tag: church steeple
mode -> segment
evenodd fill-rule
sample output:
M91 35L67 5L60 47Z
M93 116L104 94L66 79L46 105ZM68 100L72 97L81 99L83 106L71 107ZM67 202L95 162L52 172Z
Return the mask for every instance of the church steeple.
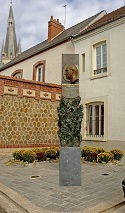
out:
M9 62L11 60L17 56L21 53L21 48L19 48L19 44L17 44L16 34L15 27L15 22L13 12L12 4L12 0L10 0L10 7L8 20L7 31L6 35L5 46L3 43L4 50L4 52L2 47L2 53L1 60L3 64L5 64Z

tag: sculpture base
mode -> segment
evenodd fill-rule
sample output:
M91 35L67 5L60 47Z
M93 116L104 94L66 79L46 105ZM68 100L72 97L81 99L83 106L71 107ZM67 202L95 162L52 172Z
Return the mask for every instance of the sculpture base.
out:
M81 148L79 147L60 147L60 169L59 180L60 186L81 186Z

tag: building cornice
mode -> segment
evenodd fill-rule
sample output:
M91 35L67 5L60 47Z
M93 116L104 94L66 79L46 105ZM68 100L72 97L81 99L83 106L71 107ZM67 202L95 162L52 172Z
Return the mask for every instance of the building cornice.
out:
M116 27L125 23L125 17L122 18L117 20L113 22L107 23L106 25L102 25L102 26L91 30L91 31L86 32L82 35L75 38L74 36L73 40L75 44L76 43L82 40L86 39L95 35L111 29Z

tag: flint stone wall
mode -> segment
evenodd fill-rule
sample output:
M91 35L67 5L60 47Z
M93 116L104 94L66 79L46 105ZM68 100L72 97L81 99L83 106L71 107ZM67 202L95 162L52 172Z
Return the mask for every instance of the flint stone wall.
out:
M0 76L0 148L15 148L28 147L51 146L55 146L59 145L59 139L57 134L58 128L58 120L57 107L59 106L59 102L61 94L61 86L57 85L41 83L19 79L17 79L10 77Z

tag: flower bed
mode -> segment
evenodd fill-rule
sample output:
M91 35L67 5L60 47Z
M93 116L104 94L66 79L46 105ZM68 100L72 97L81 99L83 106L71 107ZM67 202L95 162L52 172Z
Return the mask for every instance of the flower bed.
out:
M55 160L59 159L59 155L60 151L59 148L55 147L50 147L48 148L35 148L31 150L18 150L13 153L13 155L14 159L26 162L31 163L35 161L40 161ZM114 149L109 152L108 152L104 149L100 147L95 147L93 148L89 146L83 146L81 150L81 154L82 160L92 162L101 163L105 162L106 163L116 160L118 161L121 160L124 154L121 150L117 149Z

